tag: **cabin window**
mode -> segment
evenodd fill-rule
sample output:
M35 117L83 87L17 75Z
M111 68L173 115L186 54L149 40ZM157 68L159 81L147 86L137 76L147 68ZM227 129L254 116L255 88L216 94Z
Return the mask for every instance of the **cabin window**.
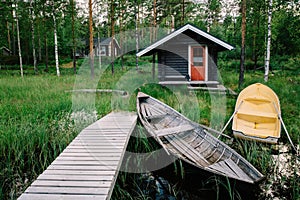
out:
M100 49L100 55L102 56L106 56L106 47L105 46L101 46Z
M203 66L203 48L201 47L196 47L194 48L193 49L193 64L196 66Z

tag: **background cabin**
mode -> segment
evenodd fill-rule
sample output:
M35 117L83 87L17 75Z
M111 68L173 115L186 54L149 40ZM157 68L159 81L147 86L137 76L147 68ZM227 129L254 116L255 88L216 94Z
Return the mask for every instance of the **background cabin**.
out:
M235 49L233 46L190 24L186 24L186 25L178 29L141 51L137 53L137 56L144 56L157 55L158 65L158 77L161 84L211 84L216 85L218 84L217 63L218 52Z
M5 46L1 46L3 47L0 47L0 56L7 56L12 55L12 51L6 47Z
M94 45L95 55L98 56L112 56L113 50L112 52L112 47L114 47L114 56L118 56L120 54L121 50L120 46L118 42L114 37L114 39L110 38L102 38L100 41L100 46L98 40L99 39L95 39L94 41Z

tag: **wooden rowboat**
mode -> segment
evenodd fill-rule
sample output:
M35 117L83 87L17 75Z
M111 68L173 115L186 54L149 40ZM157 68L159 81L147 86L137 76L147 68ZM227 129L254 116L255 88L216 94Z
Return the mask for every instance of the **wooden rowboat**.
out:
M236 152L211 134L212 131L217 132L209 128L191 121L181 114L169 106L146 94L139 92L137 98L137 108L139 119L145 128L162 146L167 152L192 165L212 173L249 183L256 183L263 179L264 176L246 160Z
M241 91L237 99L235 109L232 126L233 134L237 137L265 142L270 143L277 143L278 138L280 137L281 127L279 116L280 116L280 105L279 100L276 94L268 87L260 83L256 83L249 86Z

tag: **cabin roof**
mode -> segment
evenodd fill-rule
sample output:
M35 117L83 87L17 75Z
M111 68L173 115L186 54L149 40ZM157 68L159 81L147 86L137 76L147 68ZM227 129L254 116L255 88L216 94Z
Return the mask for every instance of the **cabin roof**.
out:
M12 51L8 48L4 46L3 46L1 47L0 48L1 50L5 50L7 52L12 53Z
M113 37L108 37L110 38L101 38L100 41L100 45L105 46L107 46L111 44L112 38ZM98 38L94 38L94 42L97 46L98 42ZM119 47L119 45L118 41L114 38L114 40L118 47Z
M228 50L233 50L234 48L233 46L214 36L202 30L201 30L195 26L190 24L187 24L169 34L168 35L149 46L144 49L136 54L136 55L140 57L166 42L180 34L188 30L190 30L198 34L207 39L212 41L217 44L223 47Z

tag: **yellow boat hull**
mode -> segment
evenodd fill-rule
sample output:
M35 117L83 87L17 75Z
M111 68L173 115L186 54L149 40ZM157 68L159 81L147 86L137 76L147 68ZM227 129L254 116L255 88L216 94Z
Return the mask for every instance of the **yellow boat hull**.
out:
M277 143L278 138L280 138L281 126L279 117L280 113L280 103L278 98L274 91L268 87L260 83L256 83L247 87L240 93L236 102L235 111L232 127L233 133L236 137L247 139L260 141L270 143Z

